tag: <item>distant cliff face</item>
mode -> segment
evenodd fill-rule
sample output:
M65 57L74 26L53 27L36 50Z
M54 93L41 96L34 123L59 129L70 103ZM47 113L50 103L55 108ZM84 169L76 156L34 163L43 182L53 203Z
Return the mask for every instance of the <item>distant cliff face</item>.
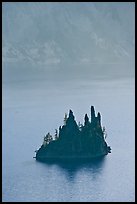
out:
M95 113L95 111L93 106L91 106L91 120L90 122L86 113L85 118L85 120L84 125L80 125L78 126L75 120L72 110L69 111L69 115L66 119L65 123L62 127L60 126L58 136L56 133L56 140L50 139L49 140L46 145L45 142L37 152L36 155L36 159L39 160L46 160L44 161L51 159L59 160L64 159L78 159L83 158L88 159L106 155L110 152L110 148L107 144L104 138L104 131L101 126L101 116L99 112L96 118ZM46 137L47 137L47 141L49 137L50 138L49 132Z
M134 71L134 65L135 27L135 7L133 2L78 2L80 3L74 2L63 3L57 2L28 2L12 3L8 2L2 4L3 10L2 17L3 33L3 57L4 69L8 68L10 72L12 66L12 70L8 80L12 79L17 80L15 76L17 71L17 77L21 73L20 77L24 78L24 68L31 80L33 71L32 70L38 69L35 77L42 72L40 76L42 77L44 71L50 75L50 71L54 74L60 72L59 77L62 73L65 78L66 73L72 73L70 77L77 76L77 72L79 72L79 77L84 75L86 68L88 73L94 76L102 74L106 75L113 73L113 75L117 72L123 74L131 75Z

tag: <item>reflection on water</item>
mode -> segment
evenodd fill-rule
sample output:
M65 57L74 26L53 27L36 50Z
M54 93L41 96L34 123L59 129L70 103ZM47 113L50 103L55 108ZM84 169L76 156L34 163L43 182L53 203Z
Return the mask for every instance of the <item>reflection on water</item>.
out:
M105 163L105 159L103 156L103 158L91 161L92 162L86 161L88 162L84 161L86 162L65 163L58 164L59 168L64 171L64 173L66 176L68 180L74 181L77 174L78 173L84 171L86 173L91 173L91 175L92 179L95 175L95 177L99 174L100 174L102 170Z
M47 163L37 161L38 163L42 163L46 168L49 167L49 168L53 166L54 167L56 166L59 170L60 171L64 174L69 181L74 180L76 175L80 172L84 170L85 172L89 172L93 174L91 175L94 179L98 174L100 174L105 164L106 157L100 157L102 158L92 159L92 161L80 161L58 162L45 162Z

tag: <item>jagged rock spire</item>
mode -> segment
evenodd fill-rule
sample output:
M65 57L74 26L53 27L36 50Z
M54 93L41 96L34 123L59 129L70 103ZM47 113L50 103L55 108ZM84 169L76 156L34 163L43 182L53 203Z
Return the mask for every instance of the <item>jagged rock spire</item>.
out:
M91 120L92 122L95 118L95 113L94 106L91 106Z
M69 117L67 118L66 125L68 128L68 125L71 125L75 123L75 119L73 118L75 118L73 114L72 110L69 110Z
M87 114L85 114L85 116L84 121L85 119L84 125L87 125L89 123L89 119Z
M69 118L73 118L74 120L74 116L72 110L69 110Z
M65 134L69 136L69 137L79 134L78 131L79 133L79 129L77 124L75 120L75 118L73 114L72 110L69 110L69 117L67 118L66 125L64 127L66 128L63 130L67 132L63 134Z
M101 114L98 112L97 116L99 124L100 126L101 124Z

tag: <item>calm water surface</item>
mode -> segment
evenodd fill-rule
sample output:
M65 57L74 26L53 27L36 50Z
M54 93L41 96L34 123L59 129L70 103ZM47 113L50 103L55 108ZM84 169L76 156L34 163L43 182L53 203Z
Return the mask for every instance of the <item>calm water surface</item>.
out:
M2 171L3 201L13 201L17 202L24 201L74 201L134 201L135 191L134 184L135 175L134 159L135 161L134 153L135 149L134 144L135 135L134 130L134 114L135 110L134 103L134 80L130 79L118 79L116 80L99 80L72 84L68 82L62 84L61 82L51 83L41 82L35 83L21 82L17 84L12 83L11 85L3 84L3 127L2 154L3 160ZM82 122L85 112L90 116L90 108L91 104L95 106L96 111L100 111L102 116L102 123L106 128L108 136L107 143L112 147L112 153L106 156L103 160L92 163L80 164L46 164L38 162L33 159L35 149L39 148L42 142L44 134L50 131L53 135L55 129L63 124L64 113L72 109L77 120Z

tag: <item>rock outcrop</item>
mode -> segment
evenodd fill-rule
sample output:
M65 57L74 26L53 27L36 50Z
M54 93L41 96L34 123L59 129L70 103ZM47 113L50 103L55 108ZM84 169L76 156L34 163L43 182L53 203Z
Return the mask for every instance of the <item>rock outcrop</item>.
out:
M85 114L84 121L84 125L81 124L77 125L72 110L69 111L69 115L68 117L65 115L64 125L59 127L59 132L58 134L56 129L56 132L54 140L50 133L49 133L44 137L44 141L42 145L39 150L36 151L36 160L43 161L52 161L73 160L86 160L86 159L90 160L93 158L104 156L111 152L111 149L107 144L105 140L105 128L101 126L101 114L99 113L95 116L95 111L93 106L91 106L91 122L89 119L87 114Z

